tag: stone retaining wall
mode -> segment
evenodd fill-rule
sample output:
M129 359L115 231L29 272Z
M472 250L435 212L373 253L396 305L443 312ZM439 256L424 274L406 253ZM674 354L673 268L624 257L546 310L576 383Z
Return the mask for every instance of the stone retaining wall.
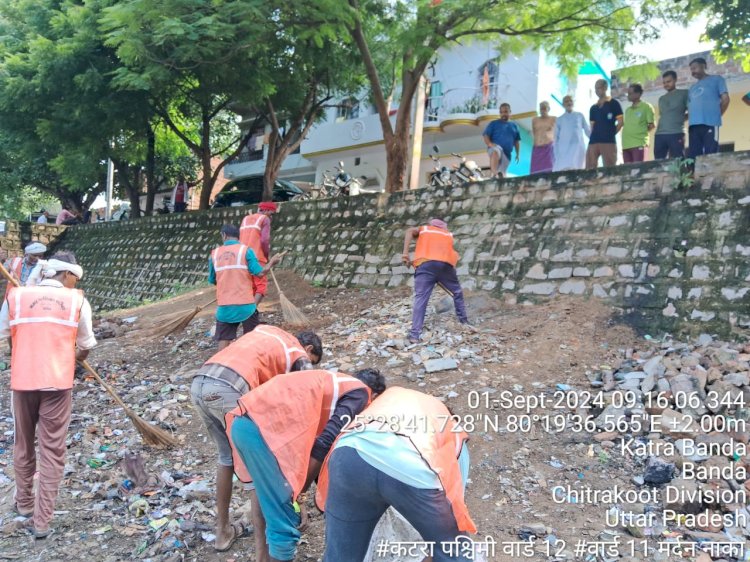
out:
M565 294L602 298L621 309L629 321L646 331L713 331L723 333L750 326L750 236L750 152L700 158L696 167L697 186L688 190L675 190L676 173L671 162L653 162L595 171L561 172L472 185L453 189L423 189L398 193L284 204L274 221L273 248L292 250L283 267L294 269L314 284L333 285L397 286L411 281L411 272L400 263L404 227L423 224L432 216L447 219L462 257L457 269L466 290L482 289L511 300L528 301ZM206 282L208 253L219 242L218 230L226 221L238 224L248 209L237 208L194 213L160 216L119 223L70 227L61 246L75 251L88 273L83 286L96 307L114 308L161 297L183 287Z

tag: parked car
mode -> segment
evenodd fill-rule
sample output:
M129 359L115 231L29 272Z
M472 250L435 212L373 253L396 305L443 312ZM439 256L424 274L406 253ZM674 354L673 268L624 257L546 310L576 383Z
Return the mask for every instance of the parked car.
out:
M263 176L250 177L238 179L230 182L216 197L210 208L218 208L253 205L261 202L262 198L263 184ZM278 179L276 180L273 192L273 202L285 202L306 194L303 190L290 181Z

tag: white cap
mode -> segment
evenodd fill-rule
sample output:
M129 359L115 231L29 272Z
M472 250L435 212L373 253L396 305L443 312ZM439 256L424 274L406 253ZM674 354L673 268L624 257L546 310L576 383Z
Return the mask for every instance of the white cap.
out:
M39 242L33 242L25 247L24 252L26 254L33 254L31 255L42 254L47 251L47 247L43 244Z

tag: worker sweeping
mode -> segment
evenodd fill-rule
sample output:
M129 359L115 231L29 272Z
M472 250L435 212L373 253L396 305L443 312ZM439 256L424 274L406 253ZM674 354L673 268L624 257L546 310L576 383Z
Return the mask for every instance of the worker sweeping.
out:
M253 276L262 277L275 265L281 261L281 256L274 256L262 267L259 262L253 249L239 242L239 230L236 226L227 224L221 227L220 234L223 244L212 252L209 262L209 282L217 286L217 297L216 326L214 339L218 342L219 351L225 348L236 338L238 327L242 323L244 335L250 332L260 324L253 287Z
M453 234L449 232L447 225L443 220L431 219L428 225L406 229L405 234L402 263L415 266L414 289L414 300L412 324L408 337L411 343L419 342L428 303L435 285L439 284L452 294L456 313L460 322L469 325L462 289L457 277L456 266L459 256L453 245ZM409 252L411 243L416 237L416 245L414 259L410 259Z
M373 530L388 507L392 506L417 530L431 551L434 562L475 560L460 554L469 542L460 537L477 531L465 504L464 489L468 477L469 459L466 443L469 437L456 423L447 407L438 399L420 392L392 386L367 408L352 425L344 429L325 461L318 480L316 505L325 512L326 528L326 548L322 562L363 562Z
M22 286L29 285L36 285L42 280L41 271L43 264L42 258L47 249L45 245L39 242L32 242L25 247L24 252L24 257L15 257L6 261L5 266L8 271L19 281ZM6 298L10 289L10 284L6 289Z
M239 241L253 250L260 264L265 265L270 254L271 230L272 215L277 212L277 205L272 202L264 201L259 204L258 212L244 217L240 227ZM268 281L266 277L254 276L253 281L256 306L260 303L266 294Z
M277 327L263 325L244 335L223 350L211 357L194 376L191 390L192 400L218 450L218 462L216 482L216 533L215 549L220 552L228 551L245 530L241 524L229 522L229 504L231 499L234 465L231 446L226 432L225 415L236 407L239 400L243 395L279 374L312 369L322 358L322 343L318 335L308 331L299 333L296 337ZM251 491L252 516L257 530L262 521L255 493Z
M256 526L256 562L280 562L293 560L301 534L299 527L303 520L297 500L317 476L321 466L334 440L341 430L346 425L371 402L372 398L385 390L385 380L376 369L363 369L351 375L323 370L317 370L280 375L246 394L239 401L239 405L227 415L227 431L233 447L236 475L244 482L253 479L264 525Z
M77 360L82 362L97 343L93 334L91 307L81 291L74 288L84 274L71 253L59 253L47 262L42 272L44 279L36 286L12 287L0 311L0 337L10 337L11 351L11 386L15 432L14 437L15 509L18 514L28 518L28 529L37 539L46 538L53 533L51 522L59 486L63 476L66 449L65 440L71 416L72 390ZM34 474L39 472L36 497L33 492ZM39 463L35 451L35 440L38 436Z

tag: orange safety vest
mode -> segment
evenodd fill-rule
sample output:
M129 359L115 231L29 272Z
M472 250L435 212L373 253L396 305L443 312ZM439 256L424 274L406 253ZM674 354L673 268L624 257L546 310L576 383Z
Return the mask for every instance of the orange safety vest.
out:
M11 259L9 265L8 270L20 283L21 281L23 258L21 257L15 257ZM7 299L10 290L13 286L11 283L6 281L6 285L5 298Z
M268 258L263 251L261 244L261 235L263 224L270 220L267 215L260 213L255 213L244 217L240 227L240 242L253 250L258 260L261 264L267 263Z
M226 415L226 431L231 444L231 429L235 417L246 415L256 423L268 447L277 460L282 473L293 490L293 500L301 493L306 480L310 456L316 439L323 431L334 411L339 398L357 389L367 389L369 405L371 398L371 391L362 381L349 375L323 370L311 370L301 372L278 375L240 398L238 407ZM251 476L232 443L235 473L242 482L251 482Z
M455 267L459 258L459 254L453 249L453 236L448 230L431 226L422 226L419 230L413 263L414 267L417 267L426 261L439 261L448 263Z
M381 426L380 420L385 420L384 430L406 437L429 466L437 475L442 485L452 509L459 530L474 533L477 529L469 514L464 498L464 492L458 460L462 446L468 440L468 436L457 424L444 404L437 399L421 392L399 387L390 387L377 398L360 416L363 423ZM316 496L316 503L322 511L325 507L328 490L328 468L329 454L324 461L318 480ZM400 428L392 428L393 421L400 424Z
M76 341L81 309L84 301L83 292L75 289L41 286L11 288L8 298L9 320L12 343L11 368L11 389L15 391L64 390L72 388L74 379Z
M238 339L227 347L210 358L205 364L218 364L233 370L245 380L252 390L279 374L290 372L293 365L300 358L307 357L306 351L297 339L292 335L277 327L266 325L261 325Z
M212 253L212 259L216 276L217 296L218 305L245 305L254 303L254 296L252 276L248 270L248 265L246 257L247 246L240 244L223 245L215 249Z

